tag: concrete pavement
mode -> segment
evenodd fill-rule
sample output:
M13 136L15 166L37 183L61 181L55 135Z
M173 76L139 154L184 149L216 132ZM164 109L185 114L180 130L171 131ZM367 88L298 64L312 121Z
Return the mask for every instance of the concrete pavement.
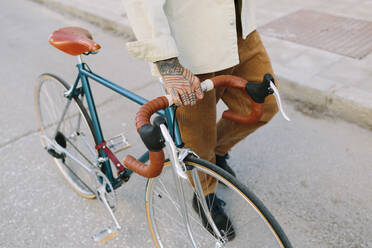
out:
M314 110L333 115L367 128L372 128L372 53L360 60L350 58L318 49L271 37L263 33L262 38L272 60L274 70L280 81L281 92L286 98L300 102L304 104L301 108ZM313 1L287 0L276 1L270 0L256 1L256 14L259 27L279 18L294 12L300 9L315 10L331 14L347 17L357 18L361 20L372 21L372 16L369 11L372 7L372 2L363 0L351 0L327 1L317 0ZM66 12L103 27L128 36L135 39L131 29L121 0L107 0L104 5L101 0L32 0L45 4L58 11Z
M76 75L76 58L64 54L48 44L47 39L51 31L62 26L82 26L92 32L94 37L105 46L99 54L83 58L95 72L147 98L160 94L160 90L148 71L147 63L136 59L129 55L125 48L125 39L75 18L60 14L27 0L0 1L2 32L4 39L0 39L2 49L0 77L3 92L0 107L0 207L0 248L48 247L63 248L85 248L98 247L89 236L110 223L107 213L97 201L83 199L73 192L59 174L49 156L40 145L33 108L33 86L38 75L43 72L55 73L71 83ZM266 126L251 135L232 150L230 162L242 183L248 185L265 204L283 227L296 248L329 248L372 247L372 226L371 161L372 133L355 125L328 118L315 119L300 113L287 101L286 108L293 122L286 122L278 115ZM123 229L116 239L106 245L110 247L146 248L154 247L144 212L144 194L145 179L134 175L128 183L118 190L119 206L116 214ZM128 102L98 85L92 85L106 139L122 131L124 124L128 139L133 146L127 153L137 155L144 150L143 144L139 144L133 121L138 106Z

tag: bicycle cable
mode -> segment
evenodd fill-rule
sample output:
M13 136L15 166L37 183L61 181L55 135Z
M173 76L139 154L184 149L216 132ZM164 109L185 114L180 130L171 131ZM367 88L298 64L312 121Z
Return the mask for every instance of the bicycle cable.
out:
M87 68L87 71L92 72L88 64L84 63L83 62L83 66Z
M174 139L175 135L175 130L176 116L176 112L178 108L177 106L174 106L174 112L173 125L172 123L173 131L172 129L173 133L172 136Z

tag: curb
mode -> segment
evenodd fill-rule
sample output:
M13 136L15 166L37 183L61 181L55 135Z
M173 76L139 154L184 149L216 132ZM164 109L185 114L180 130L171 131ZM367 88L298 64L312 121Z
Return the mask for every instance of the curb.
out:
M134 39L134 34L132 30L128 21L124 17L120 22L110 19L98 14L90 12L80 8L66 4L62 4L61 2L52 0L30 0L32 1L49 7L54 10L59 12L66 13L84 20L88 22L99 26L105 29L115 31L115 33L126 36L130 39Z
M336 84L328 82L314 82L310 85L303 82L299 79L291 79L287 76L280 73L277 76L280 82L280 90L285 99L300 102L306 107L310 107L322 113L326 113L339 118L356 124L364 128L372 130L372 94L353 87L337 87ZM130 39L134 39L135 37L128 21L124 17L117 21L105 17L97 13L92 13L74 6L63 4L59 1L51 0L30 0L45 5L57 11L70 14L77 17L106 29L114 31L119 34L126 36Z
M304 108L310 108L322 113L325 113L356 124L364 128L372 130L372 94L353 87L337 87L336 84L321 82L310 85L305 83L300 80L293 80L279 74L277 76L280 83L280 89L283 96L286 99L302 103Z
M368 129L372 129L372 95L361 90L353 87L347 88L342 88L338 90L330 97L329 102L329 110L345 120L359 124L360 126Z

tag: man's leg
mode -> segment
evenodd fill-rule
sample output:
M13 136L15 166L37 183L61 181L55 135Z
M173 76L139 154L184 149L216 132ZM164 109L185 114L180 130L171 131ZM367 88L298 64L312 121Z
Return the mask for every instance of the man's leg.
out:
M238 41L240 64L234 67L232 74L243 78L251 82L262 82L263 76L267 73L274 75L270 61L266 51L262 43L259 35L257 31L253 31L244 41L241 37ZM275 98L273 95L269 95L265 100L264 105L264 114L258 123L246 125L236 123L222 118L217 125L217 145L215 151L216 155L224 155L236 144L258 128L269 122L278 111ZM251 104L245 93L238 89L230 88L226 88L222 94L221 98L232 111L244 114L249 114L251 110Z
M221 96L220 92L224 89L218 89L205 93L204 98L195 105L191 107L179 107L176 113L179 126L183 142L184 142L186 147L188 147L196 153L202 159L215 163L215 150L217 139L216 116L216 101L217 103L216 95ZM215 180L203 173L199 173L199 175L204 192L205 195L215 192L216 184ZM214 73L209 73L207 74L197 75L201 81L211 78L216 74ZM233 69L229 68L219 73L221 74L231 74Z

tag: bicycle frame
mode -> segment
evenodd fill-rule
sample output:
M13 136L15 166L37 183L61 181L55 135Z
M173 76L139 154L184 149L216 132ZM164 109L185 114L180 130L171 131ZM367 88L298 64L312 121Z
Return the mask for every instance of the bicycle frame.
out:
M65 154L82 167L98 181L98 185L92 191L108 211L114 221L116 227L107 227L93 236L94 240L101 244L116 236L121 227L113 212L117 204L116 195L111 193L117 188L121 186L123 181L127 181L132 171L124 167L106 145L89 80L91 79L139 105L143 105L147 103L146 99L92 72L87 64L83 63L81 56L78 56L78 74L74 83L68 90L64 92L64 96L69 99L57 124L54 138L44 137L47 142L47 151L54 157L63 161ZM215 247L223 247L229 239L224 229L220 230L212 217L210 207L211 203L207 203L204 190L196 166L185 164L185 158L190 154L196 156L190 149L184 148L175 114L175 108L172 106L156 112L166 118L167 124L160 124L159 126L164 139L165 148L168 152L174 180L174 184L178 198L179 208L190 243L194 248L198 247L194 237L195 233L192 227L186 203L185 193L181 180L185 180L192 185L194 192L192 204L197 201L198 207L193 209L199 212L199 216L203 218L203 224L207 229L206 222L212 231L208 230L216 239ZM80 97L86 99L87 111L83 110L78 117L78 126L73 135L79 135L79 129L81 116L91 118L87 125L93 130L96 147L96 151L84 140L93 155L98 155L96 162L89 160L84 156L91 166L87 166L68 152L65 145L61 145L57 139L57 135L72 100ZM246 197L250 203L266 221L281 244L281 240L271 224L273 217L267 222L265 214L260 212L251 200ZM215 166L206 164L205 170L218 175L218 170L214 169ZM148 150L138 160L143 163L150 159ZM141 170L137 170L137 167L126 160L126 165L141 174ZM161 156L156 165L163 166L164 154L161 150ZM110 159L118 170L117 177L113 174ZM150 116L144 115L143 120L138 120L139 123L148 123ZM212 89L206 81L202 85L204 90ZM151 229L154 239L158 232L156 226ZM160 100L164 101L165 97L150 102L156 106ZM228 177L221 175L222 182L230 182ZM232 83L221 81L213 82L209 80L212 84ZM146 204L153 202L146 195ZM148 212L148 218L152 218L154 212ZM271 81L272 87L274 94L276 89ZM66 83L56 78L61 83L66 87ZM78 107L82 107L80 101L77 101ZM169 106L169 101L165 104L161 107ZM244 195L234 186L235 190ZM149 109L142 109L144 113ZM65 135L61 134L63 140ZM203 163L198 167L203 167ZM264 206L260 203L265 211ZM86 111L90 116L88 117Z
M105 141L104 138L96 108L90 85L89 78L100 84L108 88L126 98L140 105L145 104L148 100L96 74L92 72L86 64L82 62L81 56L78 56L79 63L77 64L78 74L74 84L66 94L69 99L80 94L85 96L88 105L88 109L96 136L96 141L98 145ZM168 108L157 112L160 115L166 118L169 130L173 137L176 146L182 146L182 142L180 132L176 121L175 110L172 106ZM104 164L106 175L112 185L116 188L120 186L121 182L120 178L115 178L112 171L108 157L108 156L101 147L98 150L100 157L105 158ZM149 158L147 150L138 160L145 163ZM82 87L78 87L80 81ZM128 173L133 173L128 169L127 169Z

